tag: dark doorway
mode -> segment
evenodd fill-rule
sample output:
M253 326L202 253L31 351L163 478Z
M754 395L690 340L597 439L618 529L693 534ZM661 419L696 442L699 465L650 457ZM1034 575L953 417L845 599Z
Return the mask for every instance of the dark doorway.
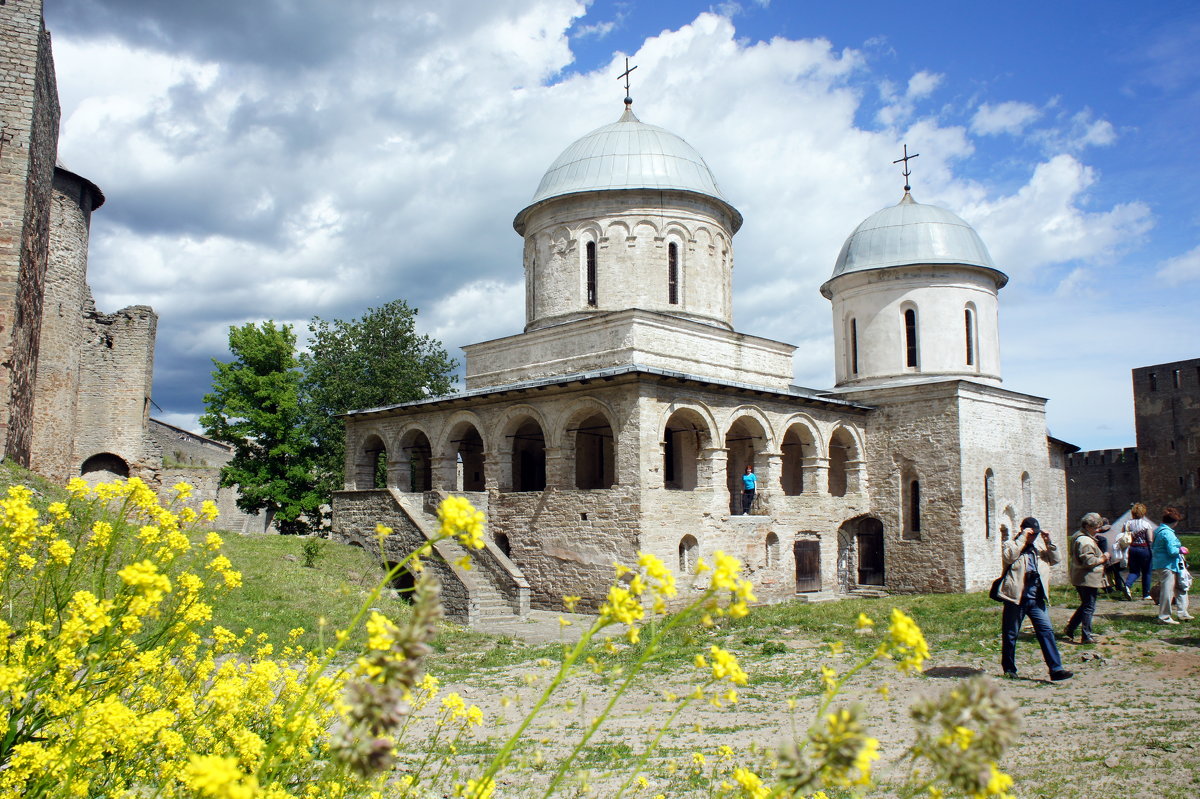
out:
M821 589L820 568L820 546L818 541L805 540L794 542L794 553L796 568L796 593L817 591Z
M883 526L879 520L871 518L861 519L857 535L858 585L877 585L881 586L885 584L885 569Z
M393 562L386 562L385 566L388 571L397 570L390 580L390 587L397 591L398 599L410 604L414 601L412 595L415 588L415 575L405 566L397 569L398 564Z

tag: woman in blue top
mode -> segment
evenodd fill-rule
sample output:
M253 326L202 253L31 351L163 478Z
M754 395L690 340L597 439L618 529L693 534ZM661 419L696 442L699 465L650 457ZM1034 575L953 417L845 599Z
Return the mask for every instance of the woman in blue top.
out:
M1151 548L1152 558L1153 582L1159 593L1159 606L1158 621L1164 624L1176 624L1180 623L1172 616L1172 607L1180 620L1189 620L1193 618L1188 612L1188 597L1186 591L1180 589L1179 580L1182 567L1180 555L1182 546L1171 525L1178 523L1182 518L1182 514L1177 508L1169 506L1163 509L1162 523L1155 531Z
M745 466L745 472L742 476L743 487L742 502L742 515L748 515L754 500L756 489L757 479L752 465Z

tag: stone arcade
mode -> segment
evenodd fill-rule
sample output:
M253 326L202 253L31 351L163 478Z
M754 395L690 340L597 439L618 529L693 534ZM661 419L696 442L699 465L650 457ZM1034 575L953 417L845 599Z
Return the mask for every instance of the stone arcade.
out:
M821 294L833 302L837 385L824 392L792 386L792 346L735 331L732 318L733 237L743 222L697 151L673 133L637 120L628 101L622 118L577 140L554 161L513 226L525 240L526 324L522 334L466 346L466 389L456 395L346 414L346 489L334 498L334 535L371 547L377 521L394 528L386 556L398 560L435 531L434 507L446 493L465 493L487 516L489 543L471 572L457 568L458 546L442 544L438 568L449 613L475 623L537 607L560 609L562 595L581 595L593 608L604 595L615 561L630 562L644 549L688 574L698 558L722 549L744 560L762 600L863 591L965 591L983 588L999 573L1000 528L1034 512L1060 537L1065 536L1064 443L1047 438L1043 399L1001 388L996 296L1007 280L974 230L949 211L917 203L910 195L867 219L849 237ZM739 477L747 463L756 467L760 489L750 516L740 514Z

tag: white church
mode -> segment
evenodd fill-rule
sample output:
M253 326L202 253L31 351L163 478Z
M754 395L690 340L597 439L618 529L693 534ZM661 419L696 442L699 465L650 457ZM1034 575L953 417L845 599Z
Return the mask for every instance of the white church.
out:
M563 595L581 595L593 608L604 597L615 561L629 562L649 550L686 574L699 558L721 549L744 560L760 600L885 592L957 592L984 589L999 573L1001 535L1025 515L1037 515L1046 528L1065 536L1065 443L1047 436L1044 399L1002 387L997 296L1007 281L976 232L954 213L904 196L851 231L820 293L832 303L837 385L823 391L793 386L792 345L737 332L732 321L733 238L743 222L698 152L679 136L637 119L628 98L621 118L578 139L553 161L513 226L524 241L526 324L521 334L466 346L466 388L455 395L346 413L346 486L334 499L334 534L342 540L374 547L376 522L393 527L386 554L395 561L430 538L437 527L433 509L446 494L466 494L487 516L488 543L469 572L459 568L457 544L439 543L444 600L451 615L475 624L540 608L561 609ZM752 465L759 483L750 513L742 514L741 474Z

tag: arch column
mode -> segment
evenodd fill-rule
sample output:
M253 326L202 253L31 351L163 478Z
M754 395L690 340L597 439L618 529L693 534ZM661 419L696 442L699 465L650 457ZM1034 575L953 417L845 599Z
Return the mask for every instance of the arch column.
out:
M829 462L828 458L813 456L803 458L802 465L804 472L804 485L802 493L806 495L815 494L829 494Z
M574 449L547 446L544 450L546 473L546 488L554 488L560 490L568 488L574 488L573 473Z
M773 497L783 495L782 478L782 472L783 456L782 452L760 452L755 455L762 463L761 468L756 465L755 472L758 477L755 502L761 512L769 516L772 512L771 503Z
M490 492L498 492L504 476L503 471L507 462L507 468L511 473L511 452L506 457L491 457L485 451L483 474L484 472L484 490Z
M720 485L722 489L720 493L724 493L725 474L727 470L728 458L728 449L719 447L707 447L701 449L697 469L697 488L711 490Z
M856 493L864 493L866 485L866 461L862 459L856 459L854 460L847 460L846 467L847 494Z
M457 457L436 456L431 458L431 486L433 490L453 491L457 490Z

